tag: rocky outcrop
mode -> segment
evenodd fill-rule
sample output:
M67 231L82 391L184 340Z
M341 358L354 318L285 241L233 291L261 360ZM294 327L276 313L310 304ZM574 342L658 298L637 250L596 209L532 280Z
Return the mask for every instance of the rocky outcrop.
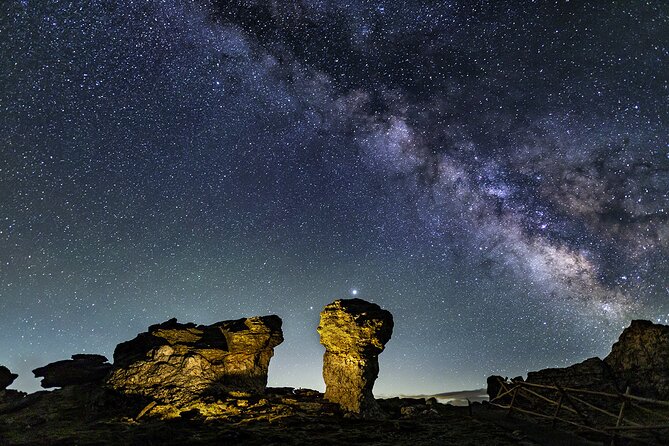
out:
M321 314L318 330L321 342L326 348L323 361L323 375L326 386L325 399L337 403L345 410L365 416L374 416L380 412L372 392L373 386L379 372L378 357L391 337L393 328L393 318L390 312L382 309L377 305L358 299L338 300L326 306Z
M12 384L14 380L18 377L18 375L10 372L8 368L0 365L0 391L5 389Z
M507 382L507 378L497 375L492 375L487 378L486 392L488 396L488 400L500 404L505 403L508 398L508 395L503 395L504 391L502 384Z
M107 361L107 358L101 355L89 354L76 354L69 360L64 360L51 363L43 367L32 370L36 378L42 377L41 386L45 388L71 386L97 382L101 382L109 373L112 367Z
M565 368L550 368L528 373L526 382L554 386L577 388L584 388L588 389L614 393L618 391L616 378L610 368L604 361L597 357L593 357L582 362Z
M669 326L654 323L644 320L634 320L629 327L624 330L619 339L613 346L611 352L604 360L617 377L621 387L629 386L633 394L666 400L669 400Z
M273 315L220 322L211 325L181 324L175 319L150 327L148 332L142 333L132 340L118 345L114 353L114 370L107 382L113 388L124 393L142 395L158 401L176 404L184 403L204 394L237 391L255 393L260 393L266 388L268 367L274 348L283 341L281 318Z
M629 385L631 394L665 400L669 400L669 326L658 324L643 320L634 320L623 332L612 348L611 353L603 360L597 357L590 358L580 363L564 368L552 368L528 373L527 383L595 390L610 393L623 393ZM499 377L490 377L488 381L488 393L492 399L499 389L496 383Z

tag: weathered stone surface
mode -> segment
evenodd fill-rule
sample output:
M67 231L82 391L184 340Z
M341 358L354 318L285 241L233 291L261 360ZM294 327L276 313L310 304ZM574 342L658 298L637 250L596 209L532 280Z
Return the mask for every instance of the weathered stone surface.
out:
M644 320L634 320L629 327L624 330L619 339L613 346L611 352L604 360L616 376L622 388L629 385L633 394L662 399L669 399L669 326L654 323Z
M379 372L378 357L391 337L393 326L393 318L390 312L382 309L377 305L358 299L338 300L326 306L322 312L318 329L321 342L326 348L323 361L323 375L326 386L325 399L337 403L345 410L365 416L373 416L379 414L379 408L373 396L372 389Z
M550 368L528 373L526 382L530 383L575 388L582 388L615 393L618 391L616 378L609 367L604 361L597 357L593 357L581 362L565 368Z
M0 391L5 389L12 384L14 380L18 377L18 375L10 372L8 368L0 365Z
M275 315L219 322L211 325L181 324L174 319L150 327L148 332L139 334L135 339L119 344L114 351L114 370L108 381L109 386L124 393L143 395L159 401L178 404L208 392L212 393L236 391L259 393L266 388L268 367L275 347L283 341L281 318Z
M42 377L41 386L45 388L70 386L102 381L110 372L112 366L107 362L107 358L101 355L89 354L78 354L72 356L72 359L59 361L52 363L40 368L33 370L35 377Z

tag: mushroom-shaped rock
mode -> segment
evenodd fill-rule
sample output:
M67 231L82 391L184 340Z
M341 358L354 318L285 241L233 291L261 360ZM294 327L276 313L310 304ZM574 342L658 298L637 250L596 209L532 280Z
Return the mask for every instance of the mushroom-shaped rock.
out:
M101 355L89 354L76 354L69 360L58 361L33 370L35 377L42 377L41 386L45 388L79 385L96 382L101 382L109 373L112 367L107 361L107 358Z
M12 384L14 380L18 377L18 375L10 372L8 368L0 365L0 391L5 389Z
M325 399L338 404L345 410L365 416L373 416L379 414L379 407L373 396L372 390L379 371L378 357L391 337L393 328L393 318L391 313L375 304L358 299L338 300L326 306L322 312L318 329L321 344L326 348L323 361L323 375L326 386Z
M220 322L211 325L181 324L174 319L149 327L148 332L139 334L135 339L119 344L114 351L114 369L107 382L113 388L124 393L146 396L159 401L175 404L184 403L205 392L238 391L253 393L262 393L266 387L268 367L274 348L283 341L282 322L278 316L273 315Z
M645 320L633 320L630 326L623 331L618 340L613 346L611 352L604 360L619 380L622 388L629 384L632 393L659 399L669 399L669 326L658 324Z

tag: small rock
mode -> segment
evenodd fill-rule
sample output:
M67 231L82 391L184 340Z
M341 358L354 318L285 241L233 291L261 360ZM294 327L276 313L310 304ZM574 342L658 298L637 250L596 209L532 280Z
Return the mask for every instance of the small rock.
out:
M417 406L404 406L406 407L401 407L400 412L401 415L405 417L412 417L418 415L420 412L420 408Z
M5 389L14 382L18 375L10 372L8 368L0 365L0 391Z

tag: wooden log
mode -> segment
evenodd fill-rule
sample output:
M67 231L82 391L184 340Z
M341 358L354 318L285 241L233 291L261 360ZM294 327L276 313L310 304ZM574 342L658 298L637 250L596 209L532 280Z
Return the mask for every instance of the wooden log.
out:
M555 427L557 418L559 413L562 406L563 399L563 395L560 395L560 398L558 402L557 407L554 413L552 421L552 427Z
M617 428L621 426L623 422L624 418L624 413L627 401L627 400L623 399L621 405L618 417L616 423L615 427ZM611 440L611 446L615 446L618 434L614 431L614 434ZM628 385L626 388L625 395L629 395L630 388ZM634 424L636 423L632 423L630 424Z
M507 415L510 415L513 409L513 407L516 397L518 393L519 386L514 387L514 391L511 402L509 406L509 411Z
M613 426L605 427L604 430L608 431L639 430L639 431L644 430L662 430L669 429L669 423L664 425L658 425L636 426L627 425L623 426Z
M627 402L627 400L623 399L619 413L616 423L616 427L618 427L622 425L624 417L624 413ZM625 396L628 396L630 391L630 387L628 385L625 392ZM632 423L630 424L634 424L636 423Z
M565 399L572 407L582 419L585 424L592 427L594 423L589 419L585 413L584 413L575 405L570 396L566 391L566 390L561 387L555 383L557 389L561 392Z
M632 401L630 401L630 405L635 408L639 409L649 414L651 414L669 421L669 416L663 413L651 409L638 404Z
M600 433L606 435L610 435L609 433L597 428L590 426L582 424L569 420L563 418L557 417L557 420L582 428L592 431ZM527 410L520 408L514 408L515 411L548 419L552 419L552 416L539 413Z
M539 394L531 390L527 389L523 389L523 391L530 393L554 405L558 404L559 403L549 398ZM577 413L575 410L567 406L564 406L563 408L572 412L573 413ZM562 393L560 396L560 402L562 399Z
M580 393L603 396L618 399L622 397L632 400L669 407L669 401L659 400L636 396L631 394L627 395L610 393L585 389L572 388L568 387L563 387L564 390L573 393ZM559 390L554 386L524 382L521 385L555 390Z
M590 403L584 400L572 395L571 398L590 408L613 418L619 419L621 415L619 414L617 415ZM638 423L636 423L630 420L627 422L633 425L641 425Z
M517 385L499 395L489 402L492 402L501 398L502 397L507 395L511 393L515 390L516 390L518 386Z
M135 420L138 420L155 407L157 403L155 401L151 401L150 403L145 406L135 418Z

